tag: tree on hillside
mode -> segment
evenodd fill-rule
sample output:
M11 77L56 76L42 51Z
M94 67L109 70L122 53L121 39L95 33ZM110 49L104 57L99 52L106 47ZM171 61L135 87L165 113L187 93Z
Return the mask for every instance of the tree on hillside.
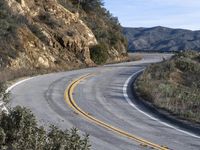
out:
M92 11L96 9L99 9L102 5L103 7L103 3L102 0L71 0L72 4L77 5L78 6L78 10L80 6L84 11L88 12Z
M88 12L89 11L98 9L102 6L103 6L102 0L83 0L81 3L82 8L86 11Z

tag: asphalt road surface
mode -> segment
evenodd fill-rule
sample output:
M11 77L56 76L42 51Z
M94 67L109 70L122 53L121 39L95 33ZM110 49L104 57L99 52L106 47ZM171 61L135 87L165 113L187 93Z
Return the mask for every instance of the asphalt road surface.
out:
M147 55L140 61L106 65L101 67L84 69L72 71L43 75L32 78L14 87L11 91L12 95L11 106L21 105L30 108L37 118L40 125L48 126L53 123L63 129L75 127L79 129L81 134L87 133L90 134L91 149L98 150L131 150L152 149L148 143L158 145L162 148L156 148L159 149L188 150L200 150L200 138L195 137L165 125L143 113L139 110L133 107L127 100L125 91L127 79L137 72L143 69L147 64L163 60L162 55ZM69 102L70 97L75 104L75 106ZM92 75L85 78L79 79L82 76L88 75ZM82 111L77 110L77 106ZM165 55L165 57L169 57L169 55ZM78 82L72 85L73 82ZM70 84L73 87L69 87Z

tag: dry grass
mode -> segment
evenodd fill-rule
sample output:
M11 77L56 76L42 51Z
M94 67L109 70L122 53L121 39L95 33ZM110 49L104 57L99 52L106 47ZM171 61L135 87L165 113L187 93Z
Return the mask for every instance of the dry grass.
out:
M14 69L10 69L6 68L8 69L4 69L0 71L0 82L5 82L14 80L19 78L28 76L32 76L40 74L44 74L52 72L54 72L57 70L49 69L27 69L23 68L15 70Z
M156 106L164 109L175 115L188 120L200 123L200 68L200 64L197 60L200 54L192 51L193 52L187 52L176 55L173 59L158 64L154 64L148 67L146 71L143 74L138 80L136 84L136 88L142 98L151 102Z
M132 61L138 61L143 59L143 58L142 54L133 54L129 56L131 62Z

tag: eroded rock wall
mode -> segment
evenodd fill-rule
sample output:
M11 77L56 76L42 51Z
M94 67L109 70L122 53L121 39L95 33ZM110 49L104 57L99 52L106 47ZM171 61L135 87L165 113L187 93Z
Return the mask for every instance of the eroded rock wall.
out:
M15 18L16 24L15 28L12 30L12 34L8 32L4 37L1 37L2 44L7 45L0 48L1 59L5 59L5 66L17 69L18 68L56 68L60 69L63 68L68 69L76 67L83 65L94 65L90 57L89 47L93 45L97 44L96 38L92 32L79 18L78 14L72 13L63 7L54 0L3 0L4 8L9 12L11 16Z

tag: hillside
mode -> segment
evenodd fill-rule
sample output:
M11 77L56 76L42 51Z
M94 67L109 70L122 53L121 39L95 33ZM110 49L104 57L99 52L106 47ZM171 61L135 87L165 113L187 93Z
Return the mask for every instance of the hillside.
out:
M157 26L159 27L147 28L124 28L123 32L128 39L128 49L129 51L133 51L137 50L138 51L142 50L151 51L170 51L191 50L200 50L200 31L193 31L181 29L174 29L163 27Z
M191 122L196 122L200 123L200 64L200 53L193 51L186 52L177 54L170 60L156 64L150 65L139 78L136 85L138 92L143 99L148 101L157 107L166 110L174 115L187 120Z
M79 12L79 16L87 25L90 28L94 34L99 44L99 47L102 47L105 53L107 58L107 62L120 61L126 59L127 53L127 40L125 36L123 34L123 29L120 24L117 17L113 17L113 16L109 11L105 9L103 4L103 0L88 0L80 1L80 5L77 0L58 0L64 7L75 13L78 11ZM93 53L93 49L92 48L91 53L95 55L100 53L96 52ZM100 56L96 56L98 57L102 57L101 52Z
M116 42L112 43L107 40L107 47L106 51L107 57L106 61L118 61L123 60L126 56L126 49L124 45L121 41L124 38L121 31L120 26L117 22L112 21L112 16L108 17L108 14L102 13L106 11L98 0L92 0L99 3L95 4L102 12L101 16L94 11L86 12L90 3L82 4L78 7L75 1L67 0L64 1L60 0L57 3L57 0L35 0L31 1L27 0L1 0L0 4L0 65L2 70L6 68L10 68L14 70L24 69L35 70L43 69L56 70L62 70L94 65L94 63L90 56L92 46L103 43L102 38L108 39L106 35L99 36L101 35L96 33L89 23L91 21L85 21L89 18L93 20L92 23L100 25L103 24L107 28L103 30L95 26L95 30L107 32L116 26L116 33L120 35L115 38ZM98 19L93 18L98 15Z

